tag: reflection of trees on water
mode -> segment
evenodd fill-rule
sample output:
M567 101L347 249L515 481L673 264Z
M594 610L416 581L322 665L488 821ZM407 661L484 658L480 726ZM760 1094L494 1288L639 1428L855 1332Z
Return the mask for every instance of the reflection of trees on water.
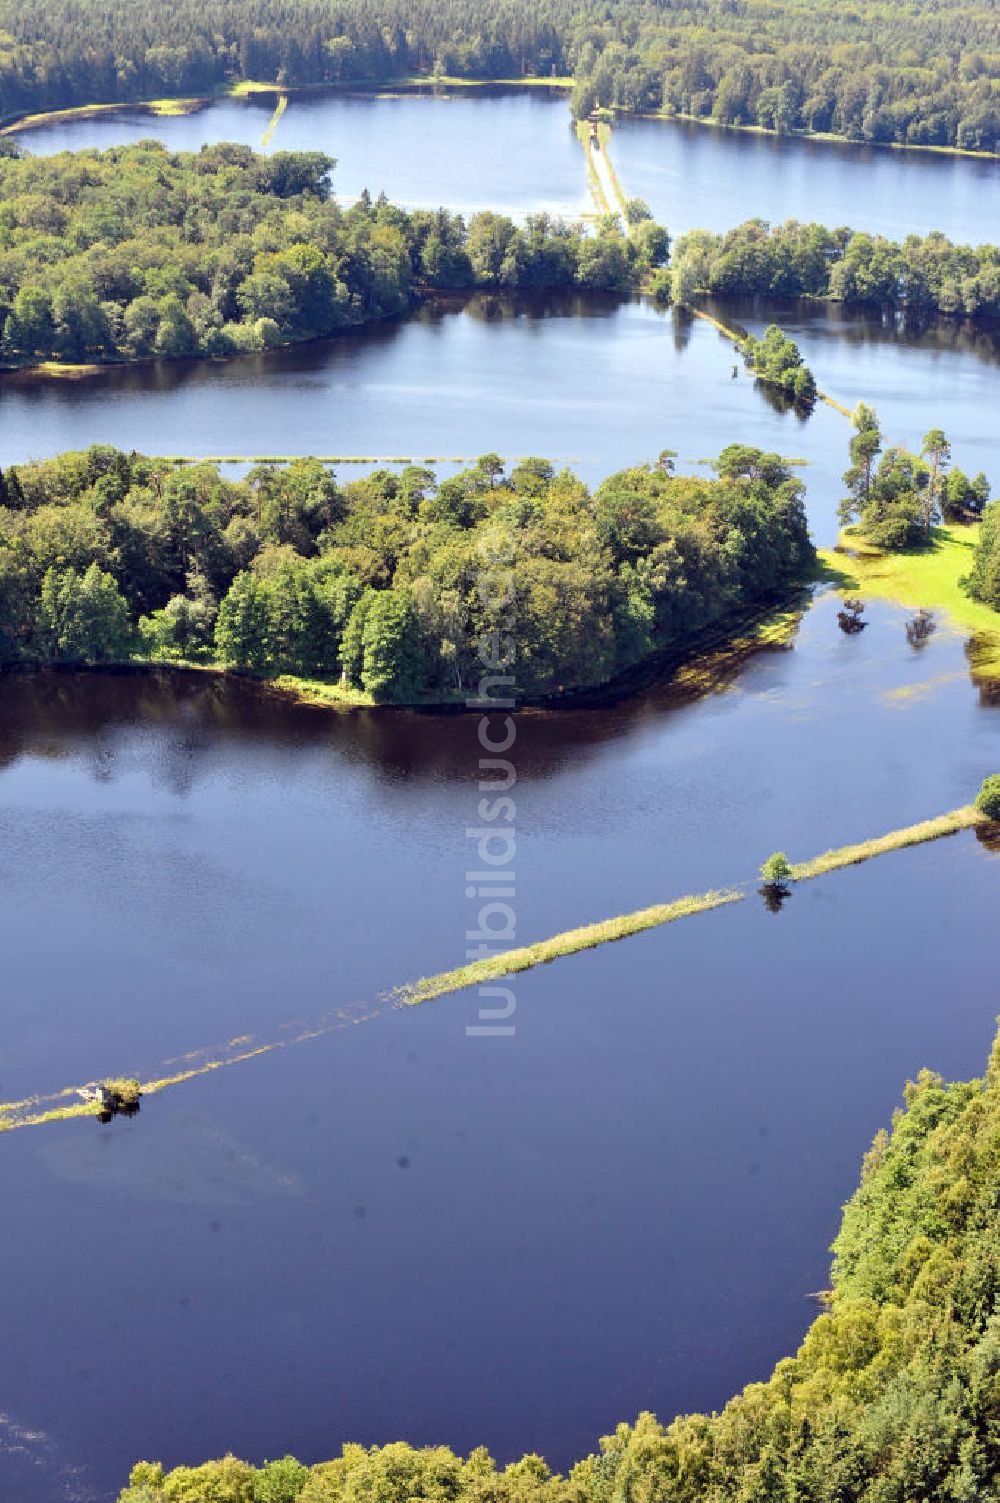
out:
M977 841L983 848L992 854L1000 856L1000 823L991 823L983 825L976 825L975 832Z
M997 644L995 639L976 635L965 643L965 656L969 666L970 676L979 693L979 700L982 707L991 709L1000 708L1000 664L997 659Z
M803 424L809 420L814 410L814 405L808 406L798 402L780 387L757 378L753 378L755 389L773 411L782 416L791 413Z
M925 309L885 310L867 305L815 302L803 299L749 297L710 301L709 305L722 320L774 321L794 338L798 332L828 335L852 349L878 346L917 349L933 354L944 353L970 355L981 363L996 366L1000 360L1000 322L952 318Z
M142 771L156 785L183 796L213 771L231 766L234 752L288 759L288 778L302 752L323 751L342 764L370 769L381 787L474 782L481 750L478 739L479 713L461 709L354 709L340 713L303 705L250 679L194 672L157 671L20 673L0 682L0 770L26 756L84 760L96 780L110 783L129 772ZM671 678L677 660L651 661L632 672L612 690L596 690L559 709L528 708L517 714L517 776L542 780L579 766L610 744L733 684L750 660L769 649L745 647L707 653L679 683Z
M787 901L792 895L792 890L787 884L779 882L769 882L764 884L759 888L759 892L763 899L764 905L768 912L775 914L779 913Z
M680 305L675 305L671 311L671 325L674 349L682 354L689 346L696 321L694 314L688 309Z
M936 619L933 612L925 608L921 608L905 625L905 631L908 643L914 651L922 651L928 644L937 627Z
M164 669L154 671L17 673L0 678L0 770L25 757L82 762L105 784L137 772L174 794L185 795L212 774L232 772L235 757L267 760L270 772L284 779L309 778L300 761L303 753L318 755L328 762L368 771L376 789L388 794L417 786L474 785L479 756L478 715L461 710L357 709L339 712L304 706L250 679ZM744 646L707 649L678 676L678 659L667 656L639 666L612 688L580 694L559 709L527 709L518 714L517 767L519 779L540 780L579 770L615 743L654 730L660 722L685 715L697 702L726 692L754 665L767 665L776 695L802 684L783 664L813 651L823 653L840 599L824 594L810 608L830 611L802 649ZM983 709L1000 709L1000 679L983 653L988 644L971 640L963 651ZM886 655L884 687L896 686L896 669L908 654L895 610L890 614L899 651ZM865 715L849 692L842 713ZM820 681L813 689L819 710L827 687Z

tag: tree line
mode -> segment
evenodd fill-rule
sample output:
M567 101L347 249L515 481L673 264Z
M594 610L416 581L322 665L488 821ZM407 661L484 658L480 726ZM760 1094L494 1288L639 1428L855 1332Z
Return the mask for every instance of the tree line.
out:
M697 229L679 238L674 247L670 274L673 299L687 303L699 290L721 296L807 297L890 308L928 310L948 315L991 318L1000 315L1000 247L986 243L975 247L954 244L940 231L895 242L880 236L791 220L777 227L757 218L721 234Z
M446 210L408 212L366 193L346 210L332 196L333 160L319 152L254 153L250 147L221 142L192 153L171 153L151 139L127 146L40 157L0 156L0 365L225 355L285 345L404 313L425 293L448 289L564 289L621 293L649 285L660 298L688 304L701 291L721 296L805 297L983 317L1000 315L1000 248L956 246L938 233L897 243L878 237L792 221L776 228L756 219L721 235L698 229L680 238L672 256L667 232L643 213L625 235L619 218L605 215L592 230L539 213L521 224L489 211L465 219ZM752 353L756 370L808 405L809 380L786 343Z
M0 362L15 366L51 358L66 362L231 354L313 338L404 312L426 288L572 288L621 292L634 286L669 254L666 233L648 221L627 238L616 220L603 221L594 233L538 213L519 226L497 213L478 213L468 222L446 210L407 212L367 194L345 211L334 201L331 185L334 160L318 152L280 152L264 157L243 146L223 143L173 155L151 139L135 145L37 158L0 157Z
M290 1457L256 1467L232 1457L167 1472L157 1463L138 1463L118 1503L348 1503L632 1503L642 1499L671 1503L943 1503L995 1499L1000 1468L1000 1331L998 1327L1000 1216L1000 1039L996 1040L984 1078L950 1085L926 1069L905 1088L905 1104L865 1156L859 1188L844 1210L825 1304L795 1355L780 1361L769 1380L751 1384L717 1415L685 1415L664 1426L649 1412L617 1428L565 1476L554 1474L537 1454L500 1468L484 1448L463 1459L444 1447L418 1449L401 1442L373 1448L347 1444L338 1459L307 1467Z
M573 111L583 117L597 106L632 112L656 111L790 132L830 133L860 141L945 145L993 152L1000 141L1000 64L992 0L906 0L889 6L868 0L675 0L668 6L648 0L512 0L500 7L476 0L267 0L131 0L127 6L77 0L0 0L0 115L85 104L206 93L243 78L289 85L368 83L407 77L455 76L487 79L574 75Z
M141 660L205 662L245 671L333 679L386 701L460 698L477 675L479 641L493 626L478 589L485 548L504 547L514 591L509 630L519 689L535 695L602 682L661 648L682 646L710 623L783 593L814 565L803 507L803 487L778 456L735 445L722 452L712 479L676 476L670 458L613 475L591 493L579 479L541 459L525 459L508 469L496 454L483 456L470 470L439 480L424 467L377 471L343 486L317 459L256 467L240 480L226 480L211 463L184 467L99 446L12 469L0 475L0 663L89 663Z
M944 146L995 153L1000 143L1000 58L996 43L996 18L988 0L941 0L933 6L910 0L884 7L875 0L804 0L740 0L677 0L668 7L650 3L610 6L600 23L577 32L573 109L580 117L598 106L630 112L660 112L730 125L763 127L780 133L831 134L855 141Z
M994 502L985 509L971 569L965 584L970 595L1000 612L1000 503Z

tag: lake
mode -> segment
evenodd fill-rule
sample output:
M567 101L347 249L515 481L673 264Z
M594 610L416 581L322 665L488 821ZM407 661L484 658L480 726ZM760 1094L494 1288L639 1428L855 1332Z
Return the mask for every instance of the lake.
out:
M0 1307L6 1358L0 1413L36 1439L0 1456L5 1492L29 1502L109 1499L136 1455L193 1460L231 1448L258 1458L291 1449L316 1460L349 1439L487 1444L504 1459L534 1447L564 1466L622 1417L718 1404L799 1340L827 1277L827 1247L867 1143L921 1064L961 1077L981 1069L994 1018L992 919L1000 893L1000 860L969 834L810 884L774 916L755 900L517 978L514 1037L467 1037L478 1003L468 994L401 1011L378 1000L393 985L460 960L475 907L464 896L477 798L475 725L464 717L385 712L333 715L283 704L248 685L201 677L49 675L0 683L0 800L5 900L0 915L6 986L3 1098L55 1091L119 1068L153 1078L233 1052L232 1039L286 1046L150 1098L135 1121L35 1127L0 1138L8 1224L0 1255ZM776 845L799 857L955 806L995 764L999 707L968 675L962 636L942 625L921 653L907 645L902 610L878 604L862 638L844 638L826 595L804 619L792 650L760 654L719 694L682 706L667 686L600 710L522 716L517 743L517 921L522 940L689 891L746 879Z
M0 1100L52 1093L119 1070L153 1079L216 1062L221 1067L148 1099L132 1121L60 1123L0 1135L0 1176L8 1233L0 1242L0 1495L25 1503L110 1503L136 1457L193 1462L215 1454L330 1456L346 1440L487 1445L504 1460L536 1448L562 1468L635 1413L714 1407L797 1345L829 1276L827 1248L867 1146L921 1065L961 1078L981 1072L993 1033L999 857L970 832L804 885L776 915L751 900L517 977L513 1036L476 1037L478 998L465 993L408 1011L384 1000L391 987L461 961L477 906L466 895L478 796L476 722L459 714L312 711L215 675L64 674L0 678L0 939L5 977ZM758 653L693 702L665 684L605 706L518 717L516 907L519 942L657 901L751 879L762 857L783 846L793 861L963 804L998 763L1000 692L970 675L965 635L943 618L922 650L909 646L903 609L874 602L862 636L841 634L833 595L820 592L787 649ZM823 404L807 420L775 407L710 324L643 299L447 299L365 334L232 362L119 368L77 381L0 380L0 462L103 441L155 452L456 456L544 454L589 480L672 447L688 470L737 440L801 458L814 536L833 541L849 425ZM586 185L563 99L494 95L294 98L272 144L321 146L339 156L345 195L379 172L402 202L488 203L514 211L579 204ZM614 133L625 191L692 201L692 221L723 225L762 211L839 220L852 197L898 232L942 204L970 224L994 164L902 153L867 153L637 121ZM851 310L745 304L716 310L757 332L776 315L834 397L875 402L889 438L915 444L932 425L947 430L962 468L997 473L993 431L1000 393L996 334L949 321L886 320ZM35 151L160 134L178 149L222 136L259 141L270 105L227 101L180 120L111 116L30 133Z
M563 297L505 299L479 295L438 301L409 319L295 349L216 362L173 362L114 368L80 379L51 381L20 372L0 379L0 464L102 442L147 452L208 456L290 453L470 460L491 450L512 458L535 453L570 466L592 485L617 468L654 459L664 447L676 450L679 470L695 471L729 442L751 443L802 460L814 536L823 544L834 543L850 429L845 417L821 402L807 419L779 405L747 374L728 340L709 324L679 309L660 311L647 299ZM758 333L776 317L798 342L821 387L852 408L860 399L876 404L888 440L919 447L924 432L941 425L953 441L955 461L971 475L981 468L1000 486L991 416L1000 408L1000 334L941 319L909 325L870 313L807 304L758 306L727 303L715 311ZM358 472L358 466L340 465L342 480Z
M749 218L817 220L832 227L846 225L894 237L940 229L955 240L977 244L989 235L983 216L984 196L1000 182L1000 162L933 152L837 144L707 127L680 121L622 120L614 126L610 152L626 194L646 198L656 218L676 233L699 226L721 231ZM336 158L335 190L351 200L366 187L409 207L447 207L467 213L486 208L518 215L542 209L573 217L591 209L584 155L573 130L567 94L560 89L421 90L385 95L320 91L294 94L266 150L321 149ZM22 132L22 146L34 153L106 147L155 135L173 150L195 150L207 142L233 140L261 149L276 95L219 100L187 116L158 118L134 109L56 123Z

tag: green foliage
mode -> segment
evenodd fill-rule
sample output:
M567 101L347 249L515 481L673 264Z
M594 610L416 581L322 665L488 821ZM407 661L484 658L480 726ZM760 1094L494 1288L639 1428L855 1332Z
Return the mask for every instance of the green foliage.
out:
M986 507L973 559L973 563L966 585L968 591L973 597L1000 611L1000 502L995 502Z
M945 519L949 521L960 521L972 516L981 516L990 500L990 484L984 473L980 471L970 480L958 466L950 468L945 478L941 499L941 510Z
M294 1503L300 1496L310 1476L310 1471L293 1457L287 1456L280 1460L266 1463L256 1471L253 1487L253 1503Z
M417 614L409 590L377 590L369 589L357 601L345 626L341 647L344 679L351 685L363 688L376 699L404 701L419 696L424 682L423 646Z
M98 663L120 660L128 656L130 635L127 605L113 577L93 562L82 575L73 567L62 569L50 566L43 579L35 617L34 650L44 660L66 663Z
M784 852L775 852L761 865L760 874L765 883L772 885L781 885L792 879L794 875L793 869Z
M805 365L797 345L774 324L767 326L762 340L749 335L742 343L744 358L758 379L782 391L797 407L810 408L816 401L817 389L813 374Z
M103 1089L114 1101L116 1108L125 1108L136 1107L142 1095L140 1083L137 1079L129 1077L113 1077L105 1079L102 1083Z
M597 235L539 213L521 225L494 213L475 214L469 224L446 211L408 213L366 195L345 212L331 198L332 159L317 152L285 152L262 158L245 147L220 142L193 153L170 154L153 139L106 151L0 161L0 284L0 360L10 364L214 356L258 350L330 334L406 311L426 287L585 288L626 291L668 256L667 234L647 219L627 242L614 226Z
M941 429L933 429L925 436L920 458L896 446L884 452L876 467L876 460L882 451L882 438L875 410L861 403L853 416L854 433L850 446L851 464L843 478L850 491L838 509L842 523L858 522L865 540L882 551L899 552L927 546L942 515L958 511L963 517L988 500L989 486L983 475L970 483L961 471L949 469L951 454L950 444Z
M266 584L246 570L237 575L220 606L215 629L215 645L220 661L227 667L260 672L265 671L270 664L269 615Z
M850 466L843 478L849 489L849 496L842 502L839 510L840 520L846 524L858 518L870 505L875 461L882 450L883 442L876 410L860 402L852 417L853 435L850 442Z
M990 820L996 822L1000 822L1000 775L991 775L985 779L976 800L976 808Z
M453 0L415 10L404 0L346 0L332 14L313 0L257 0L248 26L246 8L232 0L177 0L168 6L133 0L127 7L100 2L74 8L56 0L2 0L0 7L0 114L96 102L207 93L236 76L287 85L370 82L423 74L491 79L576 74L571 109L578 120L598 108L683 114L787 132L832 132L853 140L941 145L993 151L1000 136L1000 115L995 18L989 0L940 0L932 6L907 3L888 6L865 0L773 4L760 0L676 0L668 6L636 0L547 0L498 8L484 0Z
M836 134L852 140L937 145L994 152L1000 139L1000 99L994 17L988 0L946 0L933 6L909 3L884 7L871 0L768 4L758 0L736 6L728 0L681 0L662 6L623 0L605 7L595 3L574 9L574 116L582 119L598 106L633 112L657 111L777 131Z
M834 1246L832 1288L796 1355L781 1361L768 1381L751 1384L715 1415L685 1415L664 1426L648 1412L614 1430L565 1477L554 1476L536 1455L500 1470L482 1449L463 1460L444 1448L419 1450L400 1443L370 1449L348 1444L338 1459L312 1467L299 1496L303 1503L483 1503L655 1503L988 1503L996 1498L1000 1465L1000 1333L996 1311L1000 1280L1000 1036L984 1079L950 1085L926 1069L905 1089L906 1108L875 1138ZM243 1499L243 1492L216 1490L214 1470L234 1467L231 1459L165 1475L143 1463L119 1503ZM196 1474L203 1492L182 1491Z
M879 236L791 221L777 227L757 218L721 234L696 229L679 238L674 249L675 278L684 282L689 299L696 289L724 297L812 297L891 308L932 310L950 315L991 317L1000 314L1000 248L987 243L974 247L953 244L940 231L921 237L912 234L899 244Z
M715 480L675 476L670 457L611 476L592 494L577 478L540 458L524 458L508 472L496 453L442 482L421 467L376 471L341 488L332 473L314 459L257 467L240 481L225 481L210 463L185 468L99 446L20 469L17 505L0 506L0 655L6 661L103 661L135 654L160 661L213 661L244 672L336 679L387 702L458 697L483 673L479 643L498 629L497 611L479 589L485 555L509 559L510 605L500 622L520 691L537 695L605 681L658 648L682 646L703 628L752 603L772 601L807 574L815 558L806 527L801 483L780 456L741 445L723 451ZM13 500L12 472L6 472L8 504Z

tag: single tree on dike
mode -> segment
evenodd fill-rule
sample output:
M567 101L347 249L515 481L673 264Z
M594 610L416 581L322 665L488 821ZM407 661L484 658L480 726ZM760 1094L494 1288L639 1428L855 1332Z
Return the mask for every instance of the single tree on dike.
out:
M883 441L875 408L859 402L852 419L854 434L850 443L851 464L843 478L849 489L849 496L841 502L839 510L840 521L845 526L858 519L868 505L871 497L875 460L882 450Z
M792 879L794 875L793 869L784 852L775 852L761 865L760 874L765 883L780 884Z
M778 913L791 892L789 884L794 878L793 869L784 852L775 852L763 864L759 870L764 883L760 890L766 906L770 912Z
M993 822L1000 822L1000 775L990 775L984 781L976 801L976 809Z

